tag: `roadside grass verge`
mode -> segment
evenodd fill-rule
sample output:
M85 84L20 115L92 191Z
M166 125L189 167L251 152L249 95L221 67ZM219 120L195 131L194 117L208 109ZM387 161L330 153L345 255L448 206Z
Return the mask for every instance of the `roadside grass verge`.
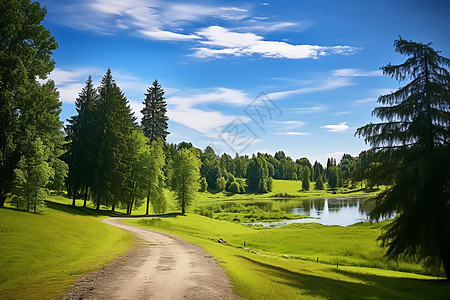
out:
M375 241L380 232L380 225L360 224L346 227L332 226L325 226L317 224L300 224L283 228L258 228L248 227L226 221L217 220L197 215L189 215L158 219L124 220L124 223L174 234L188 241L201 246L213 256L228 273L238 294L249 299L379 299L422 299L426 298L445 299L450 292L450 286L434 277L391 270L392 268L405 269L416 272L422 272L422 266L409 262L399 262L393 265L383 258L384 251L379 248ZM221 244L216 241L220 238L226 240L229 244ZM318 255L320 263L315 262ZM246 248L242 245L246 240ZM335 267L339 260L339 268Z
M0 299L50 299L62 296L65 291L83 274L97 269L107 262L126 252L132 244L134 239L131 234L119 229L100 222L104 218L112 213L102 211L98 212L89 208L73 207L56 202L48 201L46 213L38 215L6 208L0 210ZM59 197L53 196L49 200Z

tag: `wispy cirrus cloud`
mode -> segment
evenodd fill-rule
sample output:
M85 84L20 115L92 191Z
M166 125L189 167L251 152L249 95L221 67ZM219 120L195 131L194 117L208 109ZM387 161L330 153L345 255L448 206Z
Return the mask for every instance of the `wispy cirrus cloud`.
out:
M280 135L297 136L299 136L309 135L309 133L305 132L304 132L291 131L287 132L277 132L273 134Z

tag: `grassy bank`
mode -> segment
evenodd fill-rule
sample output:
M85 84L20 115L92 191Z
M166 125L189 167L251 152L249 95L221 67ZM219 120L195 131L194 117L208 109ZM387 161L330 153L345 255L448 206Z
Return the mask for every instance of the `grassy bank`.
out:
M358 299L420 299L429 298L444 299L450 292L450 287L430 277L412 273L397 272L391 269L407 270L414 272L423 272L420 265L403 261L396 264L386 261L383 257L383 252L374 241L380 232L380 225L360 224L346 227L306 224L277 228L253 228L196 215L188 215L162 219L126 220L128 224L136 225L174 234L203 247L216 258L225 269L232 280L236 290L241 296L252 299L293 299L297 298ZM228 241L228 245L218 244L218 237Z
M100 222L106 215L102 212L98 213L90 209L74 208L55 202L47 202L48 210L43 214L37 215L5 208L0 210L0 299L51 299L62 294L80 275L94 270L123 253L131 246L133 239L131 235L121 230ZM62 200L52 197L60 202Z

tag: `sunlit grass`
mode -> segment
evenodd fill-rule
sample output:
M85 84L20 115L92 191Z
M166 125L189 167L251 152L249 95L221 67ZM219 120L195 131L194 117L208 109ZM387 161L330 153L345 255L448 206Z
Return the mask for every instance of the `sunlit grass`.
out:
M98 213L91 209L74 208L54 202L47 202L48 208L44 214L39 215L8 209L0 209L0 299L51 299L62 294L82 274L92 271L126 251L131 245L133 239L130 234L114 227L102 223L101 219L105 218L104 213ZM64 198L58 197L51 197L57 200L61 202Z
M413 263L403 262L394 265L383 258L384 251L374 242L380 231L380 225L361 224L345 227L313 224L276 228L252 228L226 221L216 220L201 216L189 214L184 216L157 219L135 220L127 220L123 222L174 234L201 246L214 256L226 270L233 282L235 289L241 296L252 299L332 298L337 299L399 299L403 298L422 299L434 294L436 298L443 297L450 292L450 288L443 283L434 281L432 277L390 270L394 268L418 272L422 271L421 266ZM216 242L220 237L230 243L225 245ZM319 256L319 263L315 262Z

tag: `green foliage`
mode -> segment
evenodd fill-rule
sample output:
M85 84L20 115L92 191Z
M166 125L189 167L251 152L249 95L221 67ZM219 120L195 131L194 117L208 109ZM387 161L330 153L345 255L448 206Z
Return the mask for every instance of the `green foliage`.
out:
M45 205L44 201L47 196L47 186L52 175L52 168L47 164L48 154L48 149L45 149L39 137L35 141L30 144L31 148L28 152L28 158L22 157L18 164L18 168L14 170L16 176L15 183L15 187L13 190L13 204L19 209L29 211L36 213L40 212L44 209Z
M405 255L422 261L426 264L444 268L447 278L450 279L450 204L448 195L450 178L449 132L450 116L450 74L448 70L450 59L441 56L428 44L417 43L400 38L394 42L395 51L409 57L404 63L399 65L387 65L381 68L384 74L401 81L412 80L407 85L390 94L380 96L378 101L382 106L375 108L373 114L384 121L376 124L371 123L358 129L356 134L365 137L365 141L371 144L375 163L366 175L375 184L392 183L391 187L376 197L376 205L371 214L372 220L395 213L396 217L393 222L386 226L380 238L382 245L388 247L387 254L392 257L397 258Z
M68 192L72 194L74 201L78 193L84 192L86 198L88 189L92 187L95 180L95 175L98 159L98 154L100 149L103 132L102 120L99 109L99 95L93 85L91 76L89 76L84 87L75 101L77 115L73 116L68 120L68 124L65 128L68 142L66 146L68 150L64 157L69 166L67 184Z
M158 138L165 142L166 138L169 133L167 130L168 128L168 117L166 116L167 110L166 106L167 106L165 99L164 94L165 93L160 84L157 80L154 80L151 87L147 89L146 97L143 103L144 107L141 111L142 115L143 115L141 123L144 131L145 136L147 136L151 142Z
M305 192L306 191L310 189L310 180L309 182L310 176L310 169L308 167L304 167L306 168L303 168L302 181L302 188Z
M270 176L267 180L267 190L268 192L272 192L273 190L273 178L271 177Z
M147 210L148 215L148 202L150 199L155 213L164 213L166 209L166 200L164 195L163 190L165 179L163 168L165 164L165 158L163 150L164 145L162 140L158 138L152 141L151 144L149 159L148 164L149 172L148 170L149 175L147 178L148 189Z
M229 192L233 193L234 194L240 193L240 185L237 181L233 181L233 183L232 181L229 188Z
M172 188L175 192L178 203L182 210L183 215L185 212L187 207L192 203L199 188L200 172L200 167L201 163L192 150L193 149L182 149L176 153L173 163Z
M225 178L223 177L219 177L221 178L217 178L216 183L216 188L218 192L221 192L225 190L225 187L227 182Z
M11 191L14 185L14 171L24 155L26 159L31 159L26 152L38 136L44 144L52 150L49 156L50 160L54 154L55 150L59 149L62 136L59 132L61 125L59 119L60 103L52 81L42 85L37 82L38 77L44 80L54 67L54 62L51 58L52 53L57 47L57 43L49 31L41 24L46 14L46 10L40 7L39 2L25 1L9 1L1 3L0 26L0 141L0 207L3 207L7 196Z
M254 156L251 160L250 164L248 165L247 172L247 180L248 190L253 192L262 193L267 193L267 183L268 173L267 164L266 160L262 157L258 157Z
M324 184L321 176L319 176L316 181L315 185L315 189L318 190L323 190L324 188Z
M199 191L202 192L206 192L208 187L208 184L205 177L201 177L200 182L200 187Z
M329 187L333 188L337 188L341 186L341 180L340 171L338 167L336 166L331 166L328 170L328 181Z

